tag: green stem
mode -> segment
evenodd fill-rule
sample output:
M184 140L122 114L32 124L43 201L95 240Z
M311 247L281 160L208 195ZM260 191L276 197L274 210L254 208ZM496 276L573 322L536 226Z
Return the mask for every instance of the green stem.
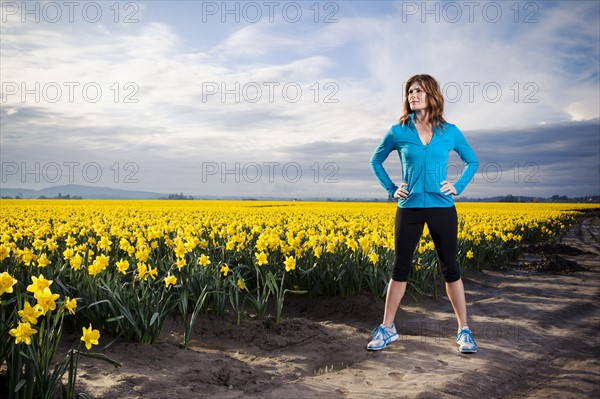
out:
M283 287L284 285L285 273L284 271L283 277L282 275L280 286L277 293L276 303L277 301L276 312L276 323L279 323L281 318L282 311L285 293Z

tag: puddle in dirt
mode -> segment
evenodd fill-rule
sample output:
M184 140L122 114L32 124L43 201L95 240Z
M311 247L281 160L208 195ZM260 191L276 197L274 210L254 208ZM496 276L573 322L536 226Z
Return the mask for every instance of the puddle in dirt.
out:
M354 361L342 361L338 362L329 362L322 365L314 369L313 374L316 376L340 371L344 369L350 368L350 367L357 362Z
M188 344L187 349L198 352L215 351L222 352L224 353L231 349L225 346L227 345L220 345L196 339L191 339ZM183 344L179 344L180 347L183 348Z
M349 368L355 364L363 360L366 356L349 356L347 354L340 356L339 354L337 355L331 356L319 365L313 369L313 375L317 376L319 375L328 374L340 371Z

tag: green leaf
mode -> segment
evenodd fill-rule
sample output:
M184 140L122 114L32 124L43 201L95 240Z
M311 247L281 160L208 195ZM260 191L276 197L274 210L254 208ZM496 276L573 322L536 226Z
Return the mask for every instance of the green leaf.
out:
M110 303L110 301L106 299L102 300L101 300L91 303L92 304L88 305L88 308L98 305L102 303Z
M82 356L94 359L101 360L105 361L112 365L116 368L118 368L122 366L122 364L112 359L106 355L104 354L92 352L93 353L85 352L79 352L81 356Z
M22 351L20 351L19 354L29 360L37 359L36 358L35 356L31 357L24 352Z
M19 382L16 386L14 392L17 393L23 386L28 381L25 379L23 379L19 381Z
M150 321L149 326L152 326L155 322L158 317L159 317L159 313L157 312L155 312L152 316L151 320Z
M104 351L110 347L118 338L119 337L115 337L114 339L104 346L99 349L100 351ZM120 335L124 334L122 333L122 331ZM78 352L81 353L81 351Z
M308 290L293 290L287 289L283 292L287 293L298 294L304 294L308 293Z

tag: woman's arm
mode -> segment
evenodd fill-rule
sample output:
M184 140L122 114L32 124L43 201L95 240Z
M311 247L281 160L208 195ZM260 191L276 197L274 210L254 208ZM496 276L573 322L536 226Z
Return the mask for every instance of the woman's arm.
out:
M370 165L373 172L378 179L380 183L386 190L392 198L398 188L398 186L394 184L383 166L383 163L395 148L395 141L392 133L392 129L390 129L378 145L373 154L370 161Z
M478 168L479 164L478 159L462 133L458 128L456 128L455 135L455 144L454 151L456 151L464 163L465 166L460 178L454 185L457 192L456 196L461 193L467 185L473 178Z

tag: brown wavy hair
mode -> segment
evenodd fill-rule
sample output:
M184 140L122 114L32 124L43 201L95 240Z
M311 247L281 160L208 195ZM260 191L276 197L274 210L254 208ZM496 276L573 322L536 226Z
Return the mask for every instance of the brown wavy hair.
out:
M443 117L444 105L444 101L439 84L433 77L427 74L413 75L406 83L405 88L405 97L403 114L398 123L403 125L411 121L410 115L412 112L409 102L409 96L408 92L411 86L415 83L419 83L422 88L427 94L427 98L430 121L435 128L440 128L445 121Z

